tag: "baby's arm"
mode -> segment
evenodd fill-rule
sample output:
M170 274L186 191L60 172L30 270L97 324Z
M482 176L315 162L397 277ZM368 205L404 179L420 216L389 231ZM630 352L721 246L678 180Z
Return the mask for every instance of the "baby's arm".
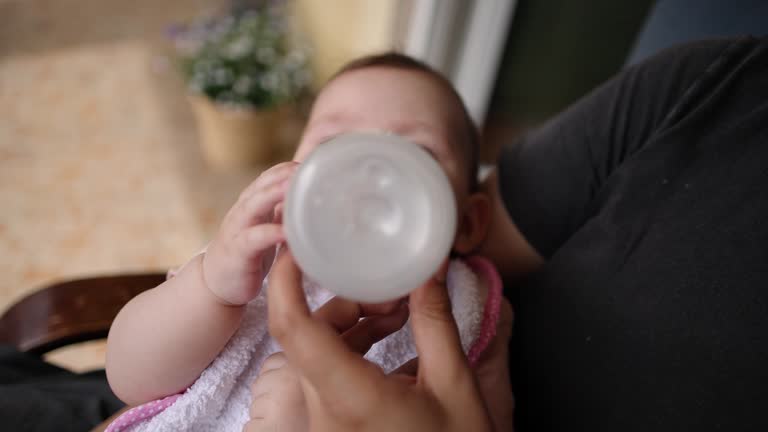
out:
M107 375L111 386L116 395L125 402L132 405L180 392L193 383L223 348L239 326L246 304L258 294L274 255L274 246L283 239L282 227L272 219L275 206L282 201L287 184L295 169L295 163L284 163L276 166L265 172L241 194L240 198L226 216L216 237L205 253L194 258L174 277L154 289L145 292L130 301L118 315L110 330L107 349Z
M203 256L199 254L174 277L157 287L141 294L130 301L120 312L110 330L107 354L107 374L112 389L119 398L131 406L183 391L194 381L217 355L237 329L245 306L230 306L223 303L209 290L203 281L201 269Z

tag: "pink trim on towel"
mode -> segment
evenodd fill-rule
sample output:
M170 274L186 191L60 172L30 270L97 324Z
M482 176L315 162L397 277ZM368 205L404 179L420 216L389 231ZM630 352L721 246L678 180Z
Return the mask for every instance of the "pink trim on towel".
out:
M152 418L172 405L182 394L171 395L165 398L140 405L129 410L122 414L116 419L106 428L105 432L119 432L142 421Z
M494 265L488 259L478 256L472 256L464 260L476 274L481 278L485 277L489 283L488 292L485 304L483 320L481 326L480 334L471 347L467 356L471 366L475 366L481 355L490 344L496 333L497 325L499 319L502 296L503 285L500 277Z

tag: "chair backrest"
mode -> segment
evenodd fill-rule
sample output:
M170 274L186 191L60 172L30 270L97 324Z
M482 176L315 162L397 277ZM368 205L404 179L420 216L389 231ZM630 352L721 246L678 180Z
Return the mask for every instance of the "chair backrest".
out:
M10 307L0 318L0 343L13 345L20 351L40 355L60 347L75 343L106 337L113 320L122 307L133 297L162 283L166 277L165 273L149 273L143 274L96 277L69 281L51 285L27 296Z

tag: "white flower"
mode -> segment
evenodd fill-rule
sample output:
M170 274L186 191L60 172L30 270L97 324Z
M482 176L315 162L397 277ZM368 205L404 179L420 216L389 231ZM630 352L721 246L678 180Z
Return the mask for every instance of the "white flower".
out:
M230 59L234 60L239 59L244 57L252 51L253 47L253 40L248 38L244 36L241 36L229 43L226 49L226 56Z
M306 56L302 51L293 49L287 55L285 59L285 64L292 68L297 68L303 66L306 60Z
M212 82L217 85L225 85L231 82L234 78L232 73L230 70L223 68L219 67L213 70L212 78Z
M271 72L267 72L260 78L259 82L262 87L266 90L270 91L274 91L278 89L279 84L279 76L275 73Z
M256 56L259 61L265 63L271 63L275 61L276 53L275 49L271 46L260 46L256 52Z
M253 84L253 80L248 76L241 76L236 79L235 83L233 84L233 88L234 92L242 96L246 96L250 91Z
M285 17L285 11L268 6L243 13L217 19L210 19L191 29L197 30L197 46L193 43L177 46L178 50L188 53L186 67L189 88L222 102L239 105L246 104L261 106L280 103L299 94L310 82L306 46L288 46L290 39L287 34L290 30Z

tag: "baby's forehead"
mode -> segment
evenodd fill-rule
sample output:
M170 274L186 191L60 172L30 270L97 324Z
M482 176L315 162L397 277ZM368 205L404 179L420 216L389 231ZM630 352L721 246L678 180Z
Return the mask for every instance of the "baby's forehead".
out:
M384 93L388 96L412 101L415 96L425 98L437 102L431 106L431 110L449 113L454 113L461 110L461 101L455 98L455 93L449 82L438 76L425 71L392 66L373 65L345 71L331 79L320 91L318 95L318 102L326 97L335 97L340 93L349 91L361 94L371 94Z
M330 112L326 115L320 115L311 122L306 132L314 135L317 141L323 142L341 134L357 132L379 133L397 135L423 148L437 159L443 159L447 157L458 157L458 150L453 143L451 131L444 125L421 121L408 118L402 118L390 119L372 124L364 118L349 112Z
M372 66L343 72L326 85L317 96L306 132L317 137L328 138L344 132L363 131L392 133L403 136L424 148L440 161L451 161L449 165L468 163L463 147L472 130L468 132L462 102L445 80L422 71L391 67Z
M371 66L344 72L323 87L317 97L311 113L310 125L320 127L346 126L351 127L359 127L368 121L383 123L377 128L399 134L405 134L422 129L443 134L453 135L462 122L462 110L461 101L456 99L449 88L436 77L421 71L391 67ZM370 116L378 116L373 121Z

